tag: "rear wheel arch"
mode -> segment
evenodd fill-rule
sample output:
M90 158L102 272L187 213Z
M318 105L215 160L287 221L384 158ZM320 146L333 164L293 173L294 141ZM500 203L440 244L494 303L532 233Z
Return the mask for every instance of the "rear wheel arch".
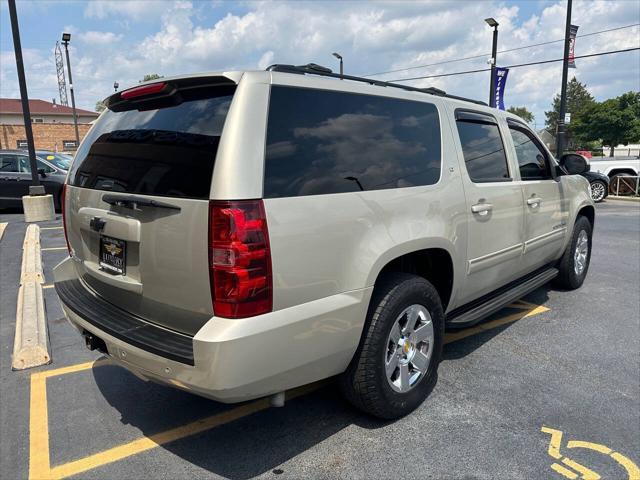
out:
M431 283L437 291L441 301L444 312L450 300L453 289L454 275L454 268L452 256L445 248L427 248L406 253L395 258L387 262L380 270L375 280L374 286L380 282L382 278L391 273L405 273L417 275L425 279Z
M609 178L613 178L616 175L629 175L634 176L638 174L632 169L630 168L615 168L617 169L612 169L608 174Z

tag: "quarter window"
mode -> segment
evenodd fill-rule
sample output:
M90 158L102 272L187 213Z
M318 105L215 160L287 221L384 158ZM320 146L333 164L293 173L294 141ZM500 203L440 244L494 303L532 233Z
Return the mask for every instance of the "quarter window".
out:
M441 167L440 125L437 109L433 104L351 93L277 86L273 86L271 93L267 135L264 194L266 198L327 194L409 187L434 184L439 180Z
M533 134L521 127L510 125L509 129L511 134L515 149L519 167L520 175L522 180L534 180L547 179L551 178L548 166L547 155L539 145Z
M18 165L18 159L17 155L8 154L0 155L0 173L9 172L19 172Z
M506 155L498 126L492 116L473 112L456 112L456 122L466 167L470 178L474 183L505 181L511 181L509 173Z

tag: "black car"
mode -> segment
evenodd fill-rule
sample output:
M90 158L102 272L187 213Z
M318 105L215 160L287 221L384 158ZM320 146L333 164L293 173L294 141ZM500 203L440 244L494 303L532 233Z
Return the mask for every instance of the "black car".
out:
M605 199L608 195L609 191L609 186L610 180L608 176L597 172L587 171L589 172L582 173L582 176L586 178L589 182L590 186L590 191L592 199L596 202L600 202Z
M31 169L28 154L22 150L0 150L0 208L17 207L22 207L22 196L29 194L29 187L31 183ZM52 194L56 210L61 209L61 199L62 189L70 163L70 161L66 162L64 157L59 157L53 152L37 152L36 159L41 185L45 186L45 193Z

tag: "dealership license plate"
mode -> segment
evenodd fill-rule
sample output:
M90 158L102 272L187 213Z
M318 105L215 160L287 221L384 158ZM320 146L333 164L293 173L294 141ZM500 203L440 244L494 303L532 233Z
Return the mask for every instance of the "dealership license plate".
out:
M111 273L124 275L126 263L126 242L122 240L111 238L112 237L100 236L100 259L99 264L101 268Z

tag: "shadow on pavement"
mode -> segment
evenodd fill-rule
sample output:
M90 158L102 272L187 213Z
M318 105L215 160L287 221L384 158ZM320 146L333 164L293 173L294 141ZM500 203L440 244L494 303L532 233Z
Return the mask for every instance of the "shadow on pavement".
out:
M242 480L268 472L297 456L351 425L374 430L389 424L360 413L343 400L336 384L332 382L316 391L286 402L285 408L273 408L261 411L201 433L160 446L190 463L224 477ZM142 381L124 369L113 365L93 369L93 375L100 391L109 404L121 414L120 422L136 427L147 437L193 421L230 410L238 406L219 403L178 390ZM512 325L511 323L444 345L444 360L454 360L463 358ZM542 287L526 297L526 301L540 305L548 299L549 287ZM483 324L514 312L508 308L487 319ZM527 311L520 310L524 316Z
M443 354L443 360L453 360L463 358L476 350L509 328L521 319L517 319L512 322L486 330L460 340L455 341L445 346ZM526 295L522 300L535 305L544 305L549 299L548 292L553 289L549 283ZM528 311L506 307L497 312L469 329L484 325L509 315L521 313L523 318ZM460 330L453 330L449 333L463 332L466 329Z
M294 457L322 442L344 428L354 424L366 429L374 429L388 424L359 413L343 400L334 381L318 390L286 402L285 408L272 408L255 413L196 435L191 436L160 446L188 462L221 476L234 479L247 479L274 469ZM236 408L239 404L229 405L220 403L167 387L142 381L125 370L114 365L93 368L95 381L108 403L121 414L120 422L139 428L146 437L206 417Z

